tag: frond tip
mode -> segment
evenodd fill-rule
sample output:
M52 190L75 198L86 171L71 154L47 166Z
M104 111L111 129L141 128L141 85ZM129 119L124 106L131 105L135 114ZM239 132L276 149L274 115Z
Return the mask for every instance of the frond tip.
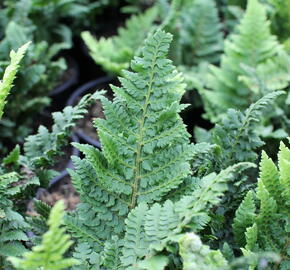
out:
M0 119L2 118L3 112L4 107L6 103L6 99L13 85L13 82L16 76L16 74L19 68L19 64L22 59L23 58L28 47L30 43L30 41L19 48L16 52L12 50L10 53L10 56L11 60L9 65L8 66L5 70L3 77L3 81L0 81Z
M43 235L42 243L38 246L33 247L31 252L24 253L23 258L10 257L8 258L12 263L16 269L21 270L28 270L26 269L35 270L39 269L48 270L58 270L67 268L77 264L78 262L77 260L70 258L63 258L64 254L72 244L72 241L69 240L69 236L64 233L65 229L61 227L63 215L64 215L64 205L62 201L58 201L52 209L47 223L50 229Z

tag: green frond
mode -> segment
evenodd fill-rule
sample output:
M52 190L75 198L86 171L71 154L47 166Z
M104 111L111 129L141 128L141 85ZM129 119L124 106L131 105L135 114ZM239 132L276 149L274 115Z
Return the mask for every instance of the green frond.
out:
M141 203L134 209L130 212L125 222L126 224L126 231L124 239L124 245L121 260L123 266L127 268L124 269L132 269L130 270L137 269L133 266L137 263L138 259L144 257L146 254L149 243L146 243L145 232L144 228L145 218L145 214L148 210L148 205Z
M61 226L64 213L64 205L62 201L58 201L52 209L47 223L49 229L43 236L42 243L38 246L33 247L32 251L24 253L22 258L10 257L9 259L12 263L16 269L22 270L28 270L26 269L35 270L41 269L46 270L52 270L65 269L74 265L78 263L75 259L67 258L69 259L63 257L64 253L68 250L72 243L69 239L69 236L65 234L65 230Z
M211 143L215 144L221 147L222 154L221 155L222 159L221 164L226 167L238 162L254 162L257 158L255 151L265 143L260 139L257 129L260 120L265 109L275 101L280 95L284 94L283 90L269 93L253 104L251 104L247 110L243 113L233 109L229 109L222 120L215 127L211 132Z
M118 28L118 35L113 37L107 38L101 38L97 40L88 32L83 32L82 37L84 41L89 49L91 57L93 58L96 63L102 66L104 70L119 75L123 69L128 69L130 61L132 60L134 55L139 54L141 45L146 37L150 30L152 30L153 24L157 16L157 10L154 6L153 8L149 9L143 14L138 15L134 15L126 21L124 28Z
M223 171L218 175L213 173L201 179L199 185L191 195L185 196L175 202L168 200L163 204L156 203L149 207L145 204L141 203L129 213L126 223L126 230L124 240L123 255L121 259L122 263L129 269L139 269L134 267L146 257L147 258L156 251L161 251L166 248L172 240L178 238L179 235L189 230L195 232L201 231L210 220L209 213L213 206L217 206L220 201L222 196L227 189L227 183L232 177L235 170L247 168L251 164L240 164ZM154 262L145 260L141 265L153 263Z
M246 242L245 236L245 232L248 227L252 226L256 215L255 214L256 208L252 191L249 191L237 210L233 222L233 230L237 243L241 246L245 246Z
M290 196L286 195L288 186L283 185L284 178L287 179L290 166L289 160L290 156L290 150L281 142L278 158L279 171L272 160L263 151L260 166L260 176L258 180L256 195L257 201L259 204L257 206L256 214L253 219L254 206L253 198L250 198L248 194L240 206L236 213L236 217L234 221L234 231L238 237L244 233L246 238L246 246L243 242L239 244L246 247L241 250L246 254L253 252L274 252L280 255L281 259L281 267L290 261L287 251L289 247L289 229L287 228L289 223L289 200ZM247 220L252 221L247 224Z
M285 52L282 45L280 45L275 36L271 35L269 22L267 19L265 6L261 4L258 0L249 0L246 12L239 25L236 32L229 36L225 43L224 54L221 59L221 63L220 67L211 66L211 73L209 74L207 87L211 90L202 91L203 98L213 112L209 112L207 116L212 121L216 121L215 116L224 114L228 108L244 109L259 98L269 92L285 88L289 83L289 65L290 57ZM252 73L256 73L253 82ZM254 80L258 77L258 82Z
M10 53L10 57L11 61L9 65L5 70L2 81L0 81L0 119L2 118L3 112L4 107L6 103L6 99L10 91L13 86L13 82L16 76L16 74L20 65L20 63L25 54L26 51L30 43L26 43L17 50L16 52L12 50Z
M290 149L286 147L284 143L282 141L280 145L280 150L278 156L279 167L280 175L280 191L283 191L279 194L279 198L282 198L280 197L282 194L285 203L286 205L284 206L288 207L288 211L289 210L290 202L290 178L289 174L290 164Z
M220 269L225 268L228 264L227 260L223 257L222 253L218 250L212 250L207 246L202 243L200 239L196 234L192 233L185 233L179 241L179 252L183 262L183 270L196 270L194 269L204 270L211 269L209 270Z
M221 53L223 49L223 41L222 26L219 21L218 12L215 1L211 0L194 0L192 4L186 5L181 11L180 26L180 47L182 51L182 63L189 66L196 65L202 62L216 63L219 61Z
M76 171L70 171L75 187L80 194L82 203L78 207L74 218L77 219L81 236L79 241L84 241L82 231L94 233L86 236L89 242L94 244L96 253L103 249L103 242L110 239L112 234L121 234L125 228L124 221L130 210L135 208L140 202L151 204L160 200L172 190L178 187L190 173L190 166L189 161L193 154L193 149L189 141L189 135L178 113L185 107L179 103L185 90L181 75L176 70L171 61L166 58L172 36L160 30L149 36L142 51L142 57L136 57L132 63L132 71L123 71L124 77L120 78L121 87L112 86L115 96L112 102L105 98L101 98L106 119L96 119L95 125L100 135L103 151L88 145L74 144L86 157L82 160L75 158L74 160ZM67 226L72 233L76 231L71 222Z
M100 97L101 93L96 94L92 95L89 94L83 97L75 107L68 106L64 108L63 112L55 112L52 114L54 122L50 132L45 126L39 126L37 134L28 136L24 144L24 154L26 162L30 165L28 166L36 168L46 165L51 165L54 161L54 157L61 152L61 147L67 143L67 138L70 133L71 128L72 128L78 119L82 118L86 111L86 107L94 100Z
M267 155L263 150L260 165L260 179L265 186L268 191L273 197L277 203L280 202L281 194L283 192L282 187L279 183L280 179L279 181L280 174L276 166L272 160Z

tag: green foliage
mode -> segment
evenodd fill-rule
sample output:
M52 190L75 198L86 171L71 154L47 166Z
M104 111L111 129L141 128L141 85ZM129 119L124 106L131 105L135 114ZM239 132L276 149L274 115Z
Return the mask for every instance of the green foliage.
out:
M107 71L117 75L121 74L122 70L129 68L129 64L132 59L134 55L139 55L143 41L146 37L148 33L152 30L153 24L157 16L157 8L150 8L145 13L138 15L134 15L126 21L124 29L123 27L118 29L118 35L110 38L101 38L97 40L88 32L83 32L82 37L84 41L89 49L91 57L93 58L95 62L103 67L103 69Z
M44 40L51 44L58 42L65 42L68 46L72 46L72 36L78 31L80 27L86 25L88 21L89 14L96 9L100 8L102 3L97 4L90 3L90 0L54 0L50 1L44 0L4 0L4 6L7 10L6 14L10 20L12 20L23 26L29 27L30 31L34 31L35 41L38 42Z
M289 37L290 33L290 1L288 0L266 0L266 3L268 3L272 6L272 10L270 11L271 23L272 21L271 26L273 31L285 45L285 46L289 52L290 48L290 41Z
M18 49L17 52L11 51L10 55L11 61L9 65L5 70L2 81L0 81L0 119L2 118L3 112L4 107L6 103L6 99L13 85L13 82L16 76L17 70L18 72L19 65L27 49L29 44L27 43Z
M28 223L24 219L20 214L16 212L12 209L13 203L11 199L17 194L22 191L22 187L18 185L14 185L19 181L19 175L14 172L0 175L0 267L6 265L4 261L4 257L12 255L16 256L20 255L27 250L23 243L28 240L28 238L25 232L29 227Z
M212 207L218 205L224 192L227 190L227 182L233 177L233 173L237 170L244 170L251 164L241 164L223 171L218 175L213 173L201 179L193 192L187 196L183 196L175 202L168 200L164 204L155 203L150 208L147 204L141 203L129 213L126 223L126 231L125 236L122 242L122 255L120 259L116 258L114 260L123 266L117 269L163 269L167 264L171 269L192 269L194 263L202 264L213 263L223 264L221 257L216 256L217 262L212 254L218 255L219 251L214 251L210 254L204 253L204 258L199 258L197 254L196 260L192 261L189 257L194 255L190 251L184 238L187 231L200 232L210 220L209 214ZM176 246L176 242L180 242L180 250ZM181 257L183 260L183 268L182 268Z
M39 245L32 248L32 251L27 252L23 254L23 258L10 257L9 259L12 263L16 269L23 270L35 270L39 269L48 270L55 270L66 269L78 263L75 259L69 258L64 258L63 255L69 248L72 244L72 241L69 240L69 236L65 234L65 229L61 227L62 223L62 219L64 214L64 205L62 201L58 201L52 209L47 223L50 229L43 235L42 243Z
M250 105L248 109L243 112L233 109L229 109L222 120L221 120L208 132L200 128L196 128L195 132L195 136L198 142L209 143L218 147L217 151L211 153L215 156L211 158L207 156L209 151L205 151L204 155L198 157L194 162L194 168L197 168L202 174L205 169L211 169L213 171L218 171L239 162L255 162L258 157L256 151L264 144L259 135L258 129L261 120L271 106L280 95L285 94L281 90L267 94L255 103ZM200 160L212 164L207 164L202 167Z
M50 100L48 97L49 92L55 87L59 80L62 73L66 67L64 59L53 60L53 59L60 49L65 48L65 44L55 44L50 47L46 41L34 42L35 38L30 30L28 26L19 24L15 21L10 21L5 29L5 34L0 42L0 75L3 71L1 66L6 65L8 59L9 51L17 48L28 41L32 41L22 62L23 67L18 74L17 78L14 82L14 86L11 90L11 95L8 99L5 116L1 122L1 156L6 148L2 145L4 140L8 142L23 142L24 137L28 135L30 131L30 127L33 122L33 118L35 114L40 112L43 107L48 105Z
M285 88L289 83L289 67L290 59L289 57L278 42L276 37L270 34L270 29L269 22L266 18L266 12L265 7L256 0L249 0L246 12L236 32L229 36L225 43L224 55L222 57L220 67L211 66L211 72L208 76L207 81L207 87L211 89L201 91L206 107L207 117L214 122L221 118L228 108L244 109L250 104L269 92Z
M199 64L205 61L211 63L218 63L223 49L223 41L222 26L219 21L218 12L216 6L215 1L211 0L194 0L192 4L184 7L180 13L180 20L177 27L180 27L180 38L181 62L184 65L190 66Z
M289 250L289 207L290 189L289 180L290 158L290 150L281 142L278 160L279 170L271 159L263 151L260 166L260 175L257 186L256 196L259 203L256 211L255 202L253 196L252 191L249 192L237 211L233 226L236 233L237 241L246 248L242 248L244 255L252 252L271 251L275 252L281 255L282 261L279 269L287 269L290 263Z
M24 152L22 153L18 145L7 157L3 159L0 168L0 264L0 268L6 269L7 263L4 259L8 256L18 256L27 251L27 247L30 241L38 242L38 238L29 240L27 236L27 232L33 230L37 236L41 235L46 229L45 221L49 215L50 209L45 205L39 202L35 204L36 210L42 216L25 220L22 213L26 211L26 201L35 195L36 189L39 185L46 187L55 174L55 171L49 169L55 162L55 158L61 154L61 150L65 145L70 134L71 129L76 121L86 112L85 108L93 100L99 96L99 92L94 95L85 95L76 107L65 107L63 114L59 112L54 114L54 124L50 133L45 127L40 127L38 134L29 136L24 145Z
M76 238L80 238L81 243L88 242L96 253L102 249L103 241L109 239L113 234L122 235L125 227L124 221L129 211L141 202L150 204L160 200L172 190L178 187L190 172L189 160L192 155L192 148L189 142L189 136L178 113L185 107L179 103L184 91L184 86L181 75L177 72L171 62L166 57L172 36L161 31L157 31L154 35L150 35L146 41L142 53L142 57L136 57L131 66L134 72L124 71L124 77L120 79L121 87L112 86L115 96L112 103L103 97L102 102L106 119L97 119L95 122L102 146L102 152L91 146L87 145L75 144L85 155L85 159L74 158L75 171L70 171L76 189L80 194L81 201L76 212L72 217L68 217L67 226Z
M62 150L65 145L67 145L69 136L73 127L78 119L82 118L86 111L86 107L94 100L99 97L100 93L95 93L97 94L84 96L75 107L68 106L61 112L57 112L53 113L53 118L54 122L50 132L45 126L40 126L37 134L28 136L23 146L24 150L21 156L18 145L6 158L4 158L0 167L0 172L7 173L17 171L20 177L24 183L35 185L47 186L49 182L57 173L49 168L56 163L56 157L62 154Z

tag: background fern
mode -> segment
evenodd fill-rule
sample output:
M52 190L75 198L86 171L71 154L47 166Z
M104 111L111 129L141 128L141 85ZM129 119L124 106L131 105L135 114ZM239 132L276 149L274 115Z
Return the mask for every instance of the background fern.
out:
M211 71L208 77L207 87L212 90L202 91L202 96L205 102L210 104L211 108L207 107L207 117L214 122L223 115L228 108L244 109L250 104L268 92L285 88L289 83L289 56L283 51L283 47L279 44L276 37L270 34L270 25L266 18L266 12L265 7L256 0L249 0L246 12L238 28L238 32L229 36L225 43L224 55L222 56L220 68L212 66ZM249 79L249 73L244 70L248 68L255 70L258 78L263 81L263 86L258 89L251 87L246 83ZM273 80L281 79L281 74L285 74L279 82L272 84ZM273 70L277 70L275 74L271 74ZM284 61L280 58L283 54Z
M281 255L282 261L279 269L286 269L290 266L289 247L289 230L287 227L289 223L289 215L287 214L289 206L290 190L288 171L289 173L290 150L281 142L278 160L279 170L271 159L263 152L260 164L260 177L258 181L256 195L260 205L256 207L252 191L249 191L246 197L237 210L233 225L237 238L237 242L244 246L242 250L244 254L248 254L252 252L263 251L272 251Z
M88 48L92 57L96 63L102 66L104 70L119 75L123 69L129 68L130 61L132 60L134 55L138 55L140 51L143 41L146 37L149 31L152 29L154 21L157 16L157 9L153 7L154 8L149 9L143 14L138 15L134 15L126 21L124 28L118 28L118 35L111 38L101 38L97 40L88 32L83 32L82 37Z
M52 209L47 223L50 229L43 235L43 239L41 244L32 248L32 251L24 253L22 258L10 257L9 259L12 263L16 269L23 270L31 269L32 270L36 270L40 269L47 270L55 270L66 269L78 263L75 259L62 257L72 244L73 243L69 240L69 236L65 234L65 231L63 227L61 227L62 223L62 218L64 214L64 205L62 201L58 201Z

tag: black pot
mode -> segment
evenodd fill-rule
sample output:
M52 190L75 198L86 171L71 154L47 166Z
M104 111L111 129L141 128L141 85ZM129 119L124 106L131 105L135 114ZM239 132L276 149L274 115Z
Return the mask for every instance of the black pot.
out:
M72 160L70 159L67 164L65 169L62 170L59 175L54 178L50 181L49 186L50 187L56 184L61 181L64 177L68 176L67 168L68 170L68 168L72 169L74 167L73 164ZM80 155L80 151L76 148L72 146L71 156L78 156ZM71 140L71 142L77 142L78 144L79 140L78 137L76 135L72 135Z
M74 106L83 95L90 93L92 93L103 88L103 86L108 84L108 83L112 81L113 77L107 76L105 76L98 79L88 82L77 89L75 91L70 97L66 105L73 106ZM94 139L89 136L82 130L79 129L75 131L76 136L82 141L89 144L101 149L101 145L100 142Z
M66 61L68 68L70 71L69 78L64 82L55 87L49 94L49 96L51 99L51 103L47 111L51 112L52 111L59 111L63 109L66 102L68 98L71 94L74 84L75 86L79 81L79 75L80 75L78 63L73 58L69 56L65 56Z

